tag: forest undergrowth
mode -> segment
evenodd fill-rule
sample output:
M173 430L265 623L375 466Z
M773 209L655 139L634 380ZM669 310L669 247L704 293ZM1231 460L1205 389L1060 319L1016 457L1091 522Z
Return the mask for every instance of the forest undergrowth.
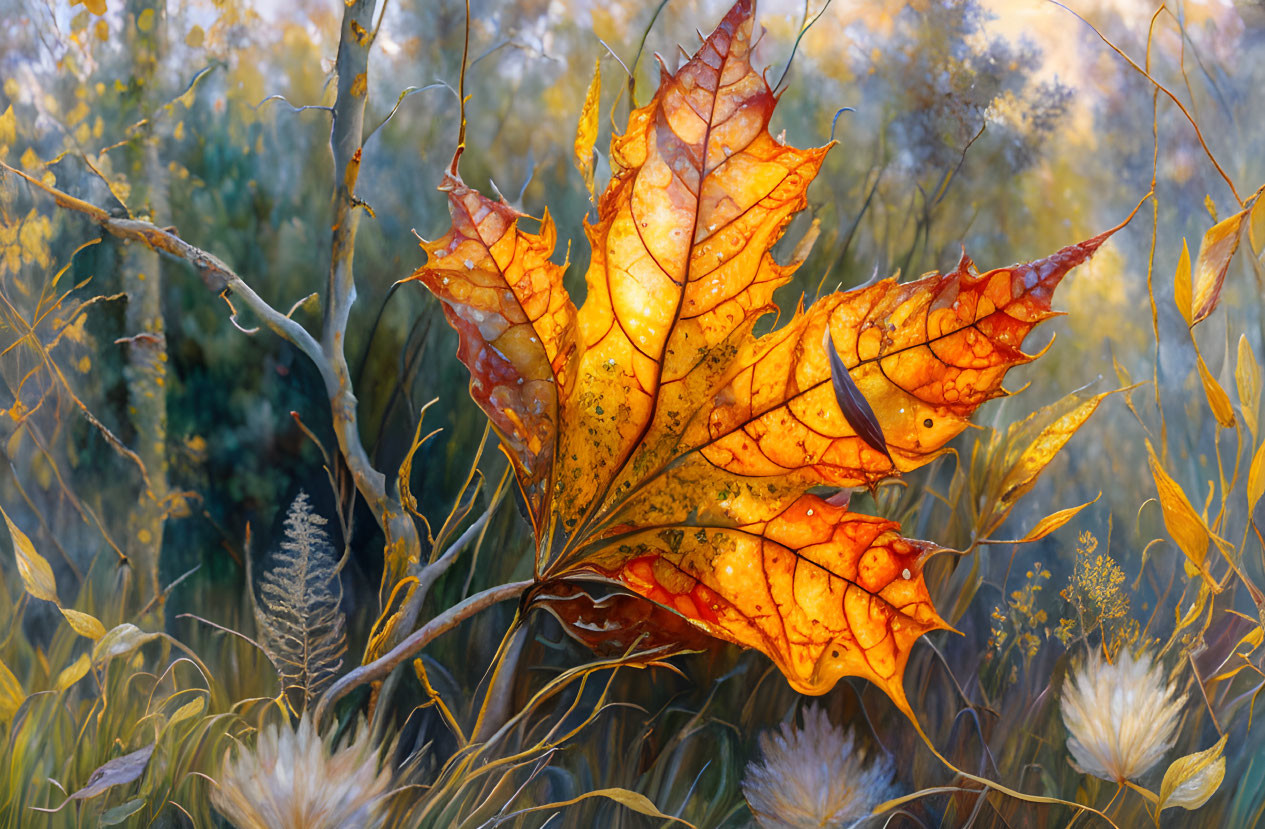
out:
M1016 10L969 1L833 3L378 2L263 9L235 0L90 0L71 6L26 0L0 24L0 505L9 539L0 574L0 826L1254 826L1265 821L1265 762L1254 711L1265 682L1262 371L1265 324L1265 158L1258 129L1265 17L1256 7L1106 2Z

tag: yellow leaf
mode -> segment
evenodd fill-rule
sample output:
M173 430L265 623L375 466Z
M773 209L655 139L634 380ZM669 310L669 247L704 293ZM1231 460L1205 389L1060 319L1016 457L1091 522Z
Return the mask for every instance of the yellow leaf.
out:
M153 8L147 8L137 17L137 26L140 31L148 33L153 30L156 16Z
M25 700L26 696L16 678L4 663L0 660L0 719L9 719L15 714Z
M86 675L91 665L91 660L87 653L82 653L75 662L60 672L55 682L56 691L64 691L68 689Z
M1081 400L1080 396L1072 394L1013 425L989 447L995 458L987 465L1001 473L985 483L984 490L989 498L981 517L982 535L988 535L999 527L1021 497L1031 490L1043 470L1094 412L1103 399L1119 390L1112 390ZM1046 424L1037 431L1043 420Z
M1210 314L1218 302L1228 266L1239 242L1241 227L1246 211L1241 211L1216 224L1205 233L1194 268L1191 325L1198 324Z
M185 41L186 45L192 48L199 48L203 45L205 37L205 32L201 26L195 25L190 30L186 36Z
M109 34L109 27L107 22L103 19L97 21L94 27L94 32L99 41L104 42L108 40Z
M66 114L66 122L72 126L77 124L90 114L89 108L85 102L81 100Z
M13 144L16 140L16 120L11 103L0 117L0 147L6 147Z
M1188 326L1192 325L1192 298L1191 267L1188 249L1185 239L1183 239L1182 251L1179 260L1174 279L1174 300L1178 310Z
M589 791L568 800L535 805L522 810L517 814L546 810L556 810L595 797L607 798L641 814L654 818L678 822L694 829L694 825L682 818L661 813L650 799L641 794L624 788L607 788Z
M1265 251L1265 196L1258 195L1251 210L1249 222L1249 237L1253 252L1259 256Z
M1183 613L1181 607L1175 608L1175 624L1174 633L1182 630L1194 623L1204 612L1207 607L1208 599L1210 594L1205 583L1200 588L1195 600Z
M167 725L167 729L182 721L201 713L205 707L205 698L199 695L193 700L181 706L172 716Z
M1073 507L1060 510L1045 517L1021 539L1021 542L1031 542L1043 538L1061 527L1085 508L1097 502L1101 497L1101 491L1096 498L1089 502Z
M1223 735L1217 743L1209 749L1179 758L1172 763L1165 772L1161 785L1158 803L1158 810L1179 806L1188 810L1198 809L1208 801L1220 786L1225 774L1225 758L1221 755L1229 735Z
M600 58L595 64L595 71L588 89L577 127L574 143L574 152L576 165L582 175L591 198L595 198L594 169L594 150L599 128L599 109L601 85Z
M45 559L37 553L28 537L15 526L4 510L0 507L0 512L6 523L11 535L19 573L28 593L36 598L56 603L58 601L55 582L51 567Z
M71 6L82 4L92 14L98 16L104 15L107 10L107 4L106 0L72 0Z
M1147 443L1149 466L1156 486L1166 528L1191 565L1208 580L1212 582L1205 568L1205 562L1210 539L1209 532L1202 518L1195 511L1180 486L1169 476L1160 463L1149 441Z
M1261 368L1252 351L1250 343L1245 335L1240 335L1237 351L1237 359L1235 375L1240 404L1240 411L1253 439L1257 438L1259 400L1262 376Z
M1249 470L1247 488L1247 499L1249 516L1254 511L1257 504L1265 492L1265 441L1257 449L1250 466Z
M142 645L159 637L159 633L145 633L131 623L122 623L112 629L99 639L93 649L92 661L97 664L119 655L127 653Z
M1223 428L1232 428L1235 423L1233 408L1228 396L1218 381L1213 377L1196 345L1197 367L1207 400L1216 420Z
M95 617L90 614L67 608L61 608L61 612L72 628L79 634L90 639L97 640L104 636L106 632L102 623Z

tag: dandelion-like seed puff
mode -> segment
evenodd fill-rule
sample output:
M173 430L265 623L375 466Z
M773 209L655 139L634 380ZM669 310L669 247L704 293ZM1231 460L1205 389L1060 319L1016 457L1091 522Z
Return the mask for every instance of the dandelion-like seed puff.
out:
M322 739L305 713L296 730L270 725L260 733L254 749L241 748L231 762L227 752L220 780L210 796L215 807L239 829L373 829L382 825L381 802L390 780L389 770L378 771L378 756L368 727L361 728L351 743L334 751L330 739Z
M742 787L749 805L759 825L765 829L842 829L871 814L875 805L891 797L894 788L892 763L885 755L870 763L865 747L857 747L852 733L832 724L823 708L812 706L803 711L803 728L796 728L793 723L784 723L779 730L765 732L758 738L763 760L748 765Z
M1095 650L1076 668L1064 687L1061 703L1062 718L1069 732L1068 748L1077 767L1088 774L1118 783L1139 777L1154 767L1174 743L1179 715L1186 699L1185 694L1177 698L1175 684L1165 684L1162 666L1154 664L1148 653L1134 654L1123 648L1114 663L1109 663Z

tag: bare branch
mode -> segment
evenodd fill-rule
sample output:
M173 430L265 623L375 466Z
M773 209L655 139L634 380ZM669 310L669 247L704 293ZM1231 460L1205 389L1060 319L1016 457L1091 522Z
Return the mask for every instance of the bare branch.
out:
M242 298L245 303L271 330L303 351L317 366L328 390L337 390L337 381L317 342L306 329L276 310L251 289L245 281L217 257L190 244L168 229L160 228L148 222L114 217L104 209L70 195L0 161L0 168L23 179L52 198L61 207L85 214L109 233L119 238L140 243L193 265L205 283L216 291L228 290Z
M464 549L481 534L497 504L493 503L488 510L478 517L445 551L439 559L423 567L418 574L418 584L415 590L416 594L420 594L419 603L439 578L450 569Z
M388 494L386 477L372 466L359 435L356 400L345 352L345 340L350 310L356 296L353 262L357 230L364 202L355 195L364 141L364 119L368 89L368 61L372 40L371 30L377 0L348 0L344 7L339 46L335 64L338 81L330 139L335 179L331 254L322 333L322 347L333 377L329 389L334 431L349 472L383 530L385 538L383 576L378 598L384 605L396 585L420 566L421 540L415 523L396 498ZM416 617L414 612L401 620L400 631L411 629Z
M333 705L355 687L384 678L405 661L413 657L438 636L453 629L462 622L494 604L517 597L534 584L533 579L500 585L474 595L441 613L403 640L386 654L349 672L331 686L320 700L315 711L314 721L318 724Z

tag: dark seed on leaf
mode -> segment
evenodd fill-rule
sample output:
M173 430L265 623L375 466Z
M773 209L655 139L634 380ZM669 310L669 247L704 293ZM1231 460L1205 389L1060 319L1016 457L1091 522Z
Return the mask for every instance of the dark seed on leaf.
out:
M867 445L886 456L890 463L891 459L881 427L871 407L852 379L850 374L842 362L834 345L831 333L827 328L826 342L834 392L836 399L845 418L857 434Z

